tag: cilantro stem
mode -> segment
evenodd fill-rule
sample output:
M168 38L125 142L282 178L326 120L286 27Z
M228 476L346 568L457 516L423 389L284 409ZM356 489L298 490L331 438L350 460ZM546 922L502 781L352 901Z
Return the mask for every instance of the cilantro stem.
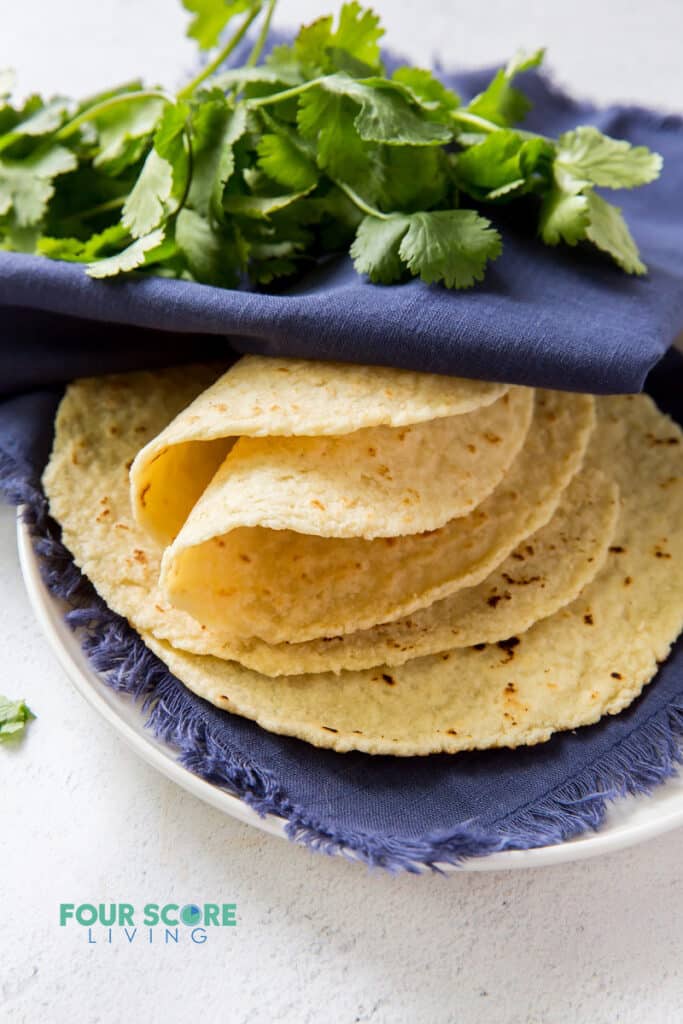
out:
M55 140L62 141L74 133L85 123L123 103L149 99L159 99L172 105L175 101L172 96L159 89L147 89L120 94L97 103L83 111L60 128L55 135Z
M349 186L341 181L331 179L338 188L343 191L352 202L363 212L367 215L383 220L387 220L391 219L392 214L387 214L372 206L363 199Z
M185 86L180 91L177 98L180 100L189 98L193 94L197 87L213 74L228 57L242 40L253 22L260 12L260 5L255 5L248 13L244 21L235 34L219 52L215 58L204 67L202 71Z
M256 108L286 101L320 84L325 78L316 78L277 93L247 100L249 108Z
M472 126L485 133L490 133L501 130L501 126L494 123L477 115L464 110L455 110L451 112L451 118L457 122Z
M269 32L270 26L277 0L269 0L269 2L265 18L262 25L258 36L246 63L246 67L252 67L256 65L265 44Z
M109 212L121 208L125 203L127 196L119 196L111 199L73 214L65 218L65 220L74 220L96 216L102 213Z

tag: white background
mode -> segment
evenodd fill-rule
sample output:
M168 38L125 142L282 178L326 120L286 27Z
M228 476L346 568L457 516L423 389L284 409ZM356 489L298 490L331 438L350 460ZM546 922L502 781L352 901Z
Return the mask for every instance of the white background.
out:
M303 1024L319 1020L397 1024L676 1024L683 1019L683 857L683 832L604 859L531 872L398 879L308 852L241 826L194 800L136 759L71 689L40 636L24 595L16 559L12 513L0 512L1 691L26 698L39 716L20 750L0 752L0 1021L58 1024L63 1022L182 1021ZM471 66L503 59L519 46L547 45L557 81L595 101L632 100L674 109L683 107L682 0L522 0L383 2L374 4L389 27L388 42L424 63L436 54L452 65ZM173 0L1 0L0 65L15 65L22 89L84 93L139 74L172 85L194 60L193 46L182 38L185 17ZM117 901L238 902L238 928L218 931L204 946L86 945L82 931L57 927L58 902ZM319 0L282 0L279 24L291 24L320 14Z

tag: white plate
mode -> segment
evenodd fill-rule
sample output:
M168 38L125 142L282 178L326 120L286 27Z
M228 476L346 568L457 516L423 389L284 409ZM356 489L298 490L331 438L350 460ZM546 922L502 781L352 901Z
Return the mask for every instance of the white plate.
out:
M30 601L37 618L62 667L80 693L145 761L191 793L232 817L273 835L285 838L284 820L274 815L261 817L240 799L198 777L178 763L174 747L157 740L144 726L145 717L138 706L127 697L110 689L86 659L75 636L63 619L64 605L50 594L43 582L28 530L19 517L17 535L21 568ZM683 825L683 775L679 774L656 789L652 795L623 799L612 805L603 826L596 832L590 832L564 843L522 851L508 851L466 861L457 870L477 871L542 866L583 859L632 846ZM443 870L452 870L447 864Z

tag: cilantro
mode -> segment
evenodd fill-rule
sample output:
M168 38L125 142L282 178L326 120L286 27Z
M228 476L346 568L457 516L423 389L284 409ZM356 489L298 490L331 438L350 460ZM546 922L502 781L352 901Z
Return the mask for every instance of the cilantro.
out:
M522 93L511 85L517 74L538 67L542 62L545 52L541 49L528 56L517 54L505 68L498 71L486 90L474 98L468 108L470 112L503 127L510 126L524 119L530 107L530 103Z
M633 188L648 184L660 174L661 158L644 147L606 136L591 126L580 126L551 139L518 128L530 105L516 81L519 75L540 65L544 51L514 57L468 105L428 70L404 66L386 75L379 50L383 31L376 14L352 0L342 5L338 17L325 16L302 28L290 45L278 46L260 63L276 0L182 0L191 17L187 33L211 54L199 72L175 94L136 80L78 102L60 96L47 101L35 95L16 105L12 103L13 75L0 71L0 247L85 264L91 277L111 277L136 271L232 287L246 279L261 285L291 275L334 252L350 249L357 270L379 284L413 276L451 288L471 288L501 251L501 237L491 222L498 206L523 199L537 219L539 239L547 245L595 246L627 273L642 274L646 269L619 209L598 195L595 188ZM225 62L256 22L255 40L244 65L226 69Z
M162 228L158 228L148 234L138 238L125 248L113 255L90 264L87 271L89 276L95 278L103 278L115 276L120 273L130 271L152 262L159 262L176 251L173 243L165 237L165 233Z
M29 721L36 717L23 701L13 701L4 696L0 695L0 742L7 742L21 737Z
M23 227L36 224L41 220L54 193L54 178L73 169L78 165L75 156L67 149L58 145L42 150L38 150L23 160L0 160L0 215L13 214L16 225Z
M619 266L628 273L640 275L646 273L646 268L639 257L638 250L619 209L591 191L587 197L588 203L589 221L586 231L586 236L596 247L610 255Z
M569 191L575 186L579 188L589 184L615 189L636 187L650 183L658 177L662 166L662 157L643 146L633 147L627 142L606 136L593 126L584 126L563 134L558 140L556 160L556 173Z
M398 277L401 263L428 284L443 281L447 287L466 288L483 279L486 262L497 257L502 247L500 236L486 219L471 210L442 210L426 213L416 213L409 216L394 216L384 219L366 217L359 229L352 250L358 272L367 272L373 281L388 283Z
M262 5L254 0L182 0L184 8L195 15L188 29L188 35L196 40L202 49L210 49L217 44L221 35L232 18Z

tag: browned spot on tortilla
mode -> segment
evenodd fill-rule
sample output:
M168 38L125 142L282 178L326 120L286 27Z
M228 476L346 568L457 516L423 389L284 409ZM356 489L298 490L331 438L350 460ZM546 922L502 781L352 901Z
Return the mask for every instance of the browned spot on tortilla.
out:
M528 577L522 577L516 578L503 571L502 576L509 585L514 585L523 586L535 583L541 581L541 576L537 575Z
M665 438L659 438L655 435L649 432L646 436L652 446L665 445L669 445L671 446L680 444L680 439L674 436L670 436Z
M514 682L511 681L507 683L505 688L505 692L511 693L515 693L518 691Z
M490 431L486 431L483 436L488 443L493 444L498 444L502 440L500 436Z
M473 649L479 651L484 650L488 644L484 643L479 643L474 645L473 644Z
M146 497L151 487L151 483L147 483L143 488L140 493L140 497L139 499L141 504L143 508L146 507Z
M583 620L586 625L593 625L594 623L593 615L589 612L589 613L584 614Z
M250 556L244 553L240 553L239 558L244 562L250 564L252 560Z
M619 554L624 553L625 549L622 545L609 546L609 553L615 553Z
M497 646L506 653L506 658L502 663L504 664L510 661L514 658L514 650L520 643L520 639L517 637L511 637L506 640L498 641Z
M633 581L631 576L626 576L623 581L625 586L627 586L631 585Z
M457 730L450 728L446 730L446 733L450 735L456 736L458 735Z
M382 678L384 682L391 686L395 685L395 680L390 674L386 673L382 673Z
M133 551L133 558L138 562L142 564L146 564L147 560L147 556L143 550L136 547Z
M624 677L618 672L614 671L610 673L611 677L615 679L620 680Z
M322 728L324 730L333 733L337 733L338 731L336 728L330 727L323 725Z

